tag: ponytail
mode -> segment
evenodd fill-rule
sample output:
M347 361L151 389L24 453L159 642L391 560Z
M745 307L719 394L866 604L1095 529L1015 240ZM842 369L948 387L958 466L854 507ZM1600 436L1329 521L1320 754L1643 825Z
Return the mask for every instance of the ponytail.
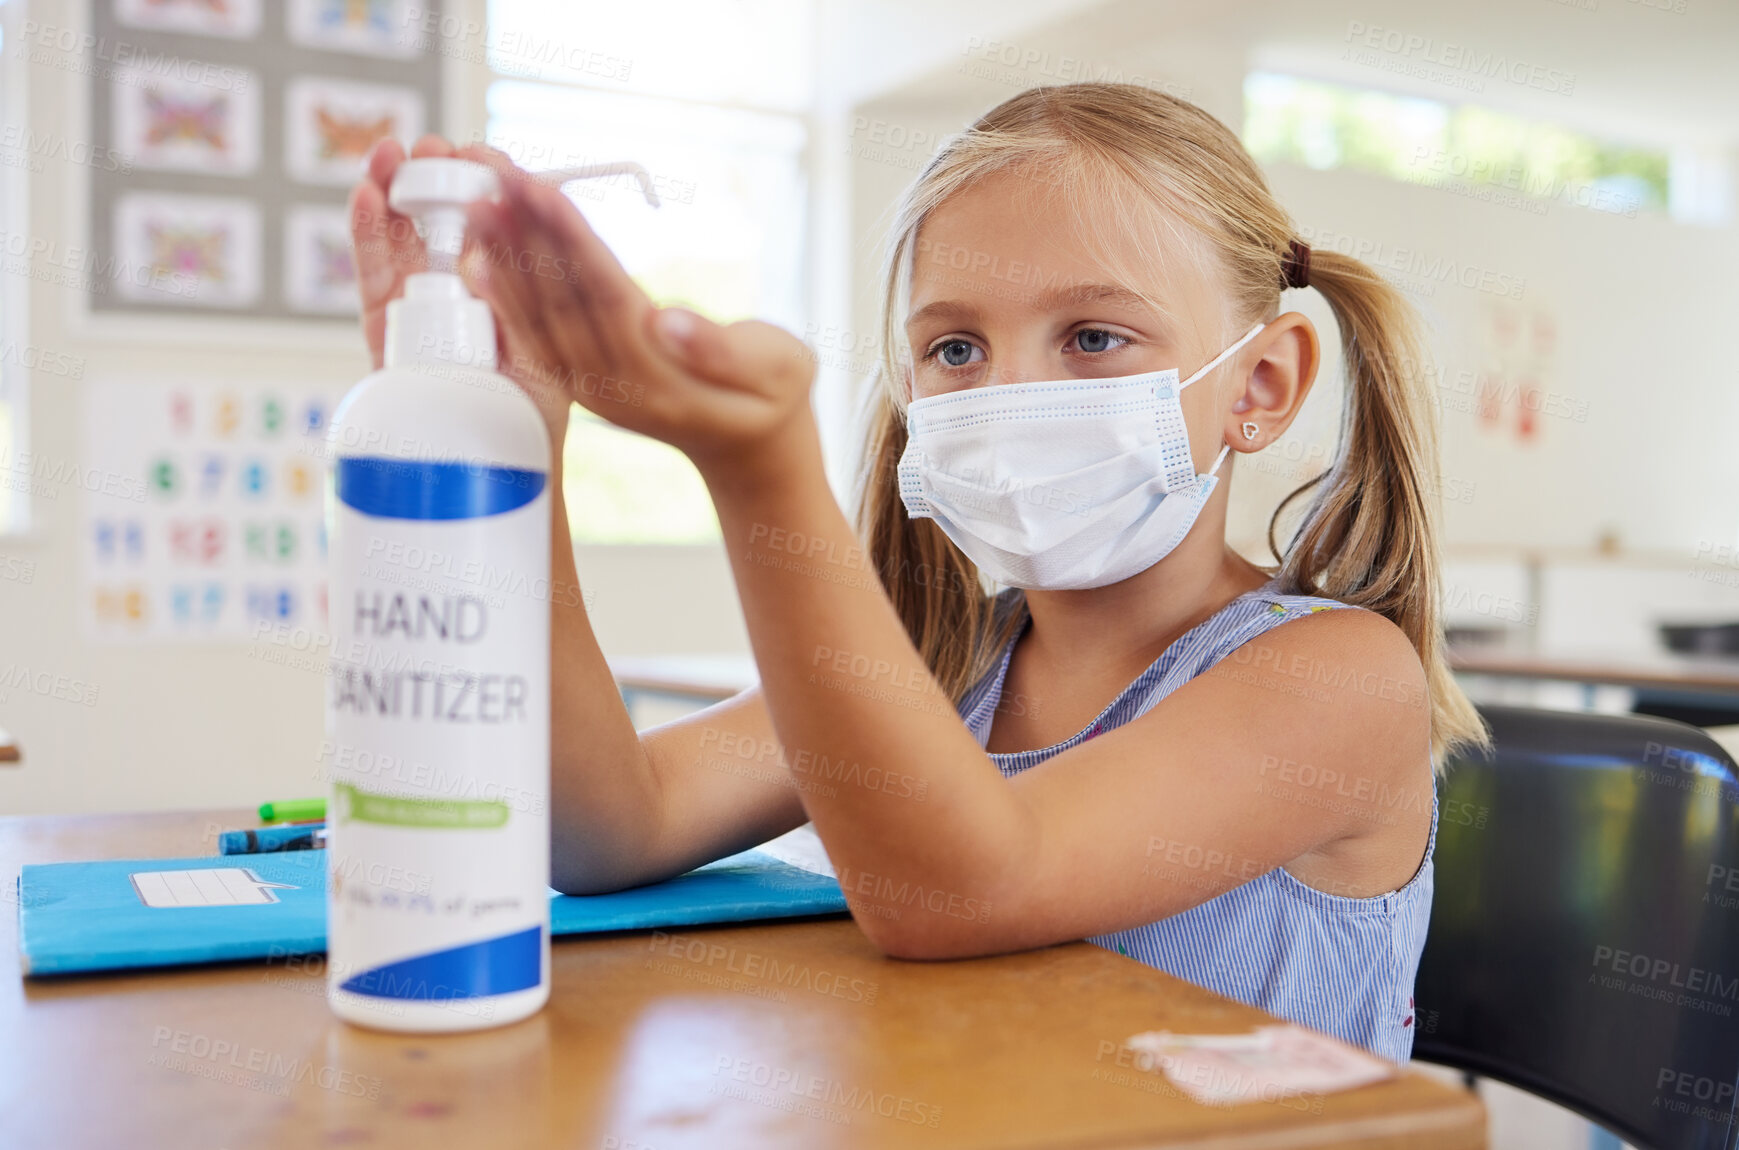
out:
M1270 550L1282 559L1279 575L1285 587L1367 608L1389 619L1407 635L1423 664L1432 706L1431 740L1436 763L1457 745L1484 745L1488 737L1481 719L1453 678L1443 656L1437 523L1440 487L1434 411L1418 366L1422 361L1412 308L1397 289L1362 262L1332 250L1309 253L1309 285L1323 295L1336 317L1343 346L1346 382L1339 450L1332 468L1291 493L1276 510L1267 531ZM1281 516L1296 499L1315 491L1289 544L1283 551L1275 542Z

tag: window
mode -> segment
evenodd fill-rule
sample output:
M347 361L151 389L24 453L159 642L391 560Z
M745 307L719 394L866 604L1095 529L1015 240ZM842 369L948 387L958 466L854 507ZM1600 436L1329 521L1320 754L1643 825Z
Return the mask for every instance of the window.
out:
M1460 105L1261 72L1246 77L1244 142L1258 162L1292 162L1319 169L1347 168L1543 212L1554 202L1622 215L1666 211L1673 202L1670 176L1674 158L1668 150L1604 142L1555 125L1472 105Z
M803 331L808 297L805 274L808 66L808 0L781 0L723 5L698 0L661 5L657 21L631 6L555 6L535 0L491 0L486 138L530 171L628 159L646 166L663 206L652 209L629 177L570 184L568 193L635 280L659 303L683 303L722 323L755 316ZM717 538L718 525L700 478L681 453L576 409L564 450L564 487L574 539L581 543L693 543ZM661 34L672 25L685 28L680 38Z

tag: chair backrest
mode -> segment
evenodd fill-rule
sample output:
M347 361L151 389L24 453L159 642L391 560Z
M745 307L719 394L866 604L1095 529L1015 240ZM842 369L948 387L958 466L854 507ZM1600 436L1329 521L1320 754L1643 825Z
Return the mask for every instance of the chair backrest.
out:
M1481 708L1495 736L1493 752L1452 762L1441 785L1434 910L1416 985L1416 1057L1492 1077L1566 1106L1643 1148L1733 1148L1739 1145L1739 791L1734 763L1703 731L1671 720L1492 707Z

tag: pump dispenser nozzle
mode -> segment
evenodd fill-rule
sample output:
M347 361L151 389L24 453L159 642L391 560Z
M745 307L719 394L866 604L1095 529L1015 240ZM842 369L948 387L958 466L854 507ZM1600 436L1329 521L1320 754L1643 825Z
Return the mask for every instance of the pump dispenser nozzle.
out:
M495 172L483 164L459 159L432 157L406 160L397 168L389 194L390 208L415 220L429 255L431 271L451 273L456 271L456 262L463 243L466 205L473 201L499 195L499 183Z
M406 159L396 171L387 199L392 210L413 218L426 246L430 271L407 276L403 297L387 304L385 363L389 368L417 362L449 364L493 370L496 364L496 332L488 304L470 295L457 273L457 259L463 245L467 203L499 194L499 183L495 172L483 164L454 158L433 157Z

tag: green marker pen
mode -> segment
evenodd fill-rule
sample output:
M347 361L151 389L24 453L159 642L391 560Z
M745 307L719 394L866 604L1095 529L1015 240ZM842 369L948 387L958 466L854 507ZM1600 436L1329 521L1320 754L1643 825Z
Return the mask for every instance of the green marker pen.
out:
M265 822L299 821L304 820L323 820L326 815L326 799L316 798L264 803L257 809L261 820Z

